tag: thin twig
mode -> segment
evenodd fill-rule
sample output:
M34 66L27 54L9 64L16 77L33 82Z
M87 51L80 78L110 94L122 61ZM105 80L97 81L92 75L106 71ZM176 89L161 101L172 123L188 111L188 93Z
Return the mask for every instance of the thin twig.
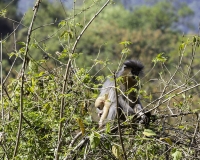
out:
M16 157L19 145L21 132L22 125L23 109L23 102L24 90L23 92L24 86L25 71L26 67L27 57L29 49L29 45L31 37L32 29L34 21L36 17L37 12L39 8L39 3L40 5L41 0L37 0L36 5L35 3L34 11L33 15L32 20L29 27L28 32L27 38L26 45L25 49L23 62L21 70L21 79L20 96L20 103L19 120L19 125L18 129L17 138L14 151L13 156L13 160Z
M153 108L158 108L160 105L161 97L165 97L162 95L167 95L165 93L167 88L168 88L170 83L173 79L177 73L181 65L183 57L183 53L184 53L186 49L186 44L183 49L183 50L180 51L180 58L179 63L174 73L170 78L164 87L160 96L157 100L157 103L155 107Z
M82 132L79 132L73 139L70 144L69 147L70 149L76 141L82 134Z
M182 113L169 115L162 115L157 117L156 119L160 119L173 117L186 116L187 115L194 114L196 113L190 112L185 112L187 113Z
M14 22L14 23L18 23L17 27L8 35L4 38L4 41L8 39L15 31L16 33L16 30L21 26L19 25L23 25L22 22L25 16L25 14L24 14L21 19L20 22L15 21L11 19L7 18L8 19Z
M191 87L177 93L162 101L162 104L166 102L172 98L176 97L176 96L181 94L192 89L197 87L200 86L200 84L196 84L198 85L195 85ZM150 112L155 109L159 107L159 106L156 105L156 106L149 110L148 112ZM162 99L164 97L163 95ZM146 108L145 106L144 110ZM164 94L167 95L169 94ZM147 106L149 106L148 104Z
M193 136L190 144L190 148L189 149L193 146L192 145L194 142L197 132L199 126L199 122L200 118L198 114L197 115L197 122Z
M4 85L3 83L3 89L5 93L8 98L8 99L12 105L12 106L14 106L14 105L10 96L9 95L8 91L7 91L5 86ZM27 120L24 116L25 115L22 115L22 119L28 124L30 128L33 128L33 126L30 121ZM16 107L13 107L14 109L14 110L18 111Z
M4 84L5 84L7 80L10 75L16 61L18 57L17 55L15 58L16 59L14 59L12 64L10 68L6 77L4 78L3 83ZM14 27L13 31L10 35L13 33L14 37L12 38L14 38L15 50L14 48L15 52L17 52L16 41L15 33L18 28L19 28L20 24L18 24L15 29L14 24L13 27ZM20 21L20 23L21 23L24 17L25 16L23 16ZM5 41L8 37L4 39Z
M9 2L4 8L0 10L1 11L5 9L10 5L12 4L10 3L12 3L16 0L13 0Z
M88 136L84 138L80 141L80 143L72 150L72 154L73 153L79 149L83 147L83 146L89 142L89 137ZM71 155L71 154L67 155L63 160L69 160L69 158ZM77 153L77 151L76 154L73 156L76 157ZM70 159L74 159L75 158L70 158Z
M123 142L121 130L120 122L119 111L118 96L117 86L116 79L116 75L114 72L113 74L115 86L116 101L116 103L117 107L116 105L117 117L118 129L120 141L122 148L123 153L125 160L127 160L127 157Z
M84 11L89 9L94 6L94 4L98 2L99 1L95 1L92 5L85 9L81 11L75 15L66 19L63 19L66 21L72 20L73 19L77 16L83 13ZM64 26L61 27L56 31L52 34L51 34L47 37L39 41L39 43L40 43L49 39L56 35L57 35L58 32L62 29L63 29ZM52 23L52 25L60 23L62 21L64 21L63 20L56 22ZM36 29L38 29L37 27ZM33 30L35 30L34 28Z
M93 17L84 28L81 32L79 36L77 38L73 46L71 54L74 54L76 47L79 41L84 33L90 25L99 14L100 13L101 13L106 6L107 6L110 1L111 0L108 0L101 8ZM58 151L59 153L61 145L60 141L61 143L61 139L63 123L64 122L60 122L58 134L58 140L57 147L55 151L55 160L58 160L59 158L59 156ZM64 77L62 90L62 94L64 94L66 89L67 79L68 78L69 70L71 66L72 59L70 58L69 58L66 68ZM65 101L64 97L61 98L60 115L60 119L64 118L63 117L64 105L64 101Z
M2 43L2 39L1 37L0 46L0 65L1 69L0 67L1 82L1 101L2 113L1 112L2 116L3 127L4 125L4 113L3 98L3 71L2 67L3 69L2 62L2 56L3 52L2 49L3 51L2 47L3 41Z

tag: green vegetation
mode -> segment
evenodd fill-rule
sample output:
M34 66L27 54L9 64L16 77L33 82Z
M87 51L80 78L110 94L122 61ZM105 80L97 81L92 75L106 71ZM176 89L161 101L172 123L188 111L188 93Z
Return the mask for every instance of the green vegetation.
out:
M0 2L0 29L2 33L1 50L1 55L3 55L1 79L1 98L0 159L21 159L25 160L62 159L124 159L125 155L130 159L171 159L178 160L183 158L188 159L198 159L200 147L199 114L199 64L198 56L200 39L198 35L183 35L176 27L178 22L192 15L192 11L183 3L177 8L172 2L160 1L151 6L143 6L127 10L118 2L100 0L79 1L75 2L72 10L67 9L60 2L53 3L43 0L23 16L18 14L15 5L18 1ZM98 94L98 90L107 75L112 75L125 59L140 59L145 66L144 74L140 79L142 86L140 92L142 103L147 111L151 111L154 116L148 129L132 122L131 117L127 117L126 121L121 123L125 152L123 152L116 123L109 123L102 129L98 129L98 123L93 121L95 117L93 104Z

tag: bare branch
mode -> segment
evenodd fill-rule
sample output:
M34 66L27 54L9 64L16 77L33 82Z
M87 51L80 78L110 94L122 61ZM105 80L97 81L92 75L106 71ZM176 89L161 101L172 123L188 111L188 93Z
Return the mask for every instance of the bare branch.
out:
M32 29L37 12L39 8L39 4L41 3L41 0L37 0L37 1L34 8L35 8L34 11L33 15L32 20L29 27L28 32L26 44L24 56L23 62L21 70L21 79L20 96L20 103L19 120L19 125L18 129L17 138L14 151L13 155L13 159L15 158L17 154L18 148L20 142L20 138L22 125L23 109L23 102L24 90L23 92L24 88L24 78L26 66L27 56L29 49L29 45L31 37Z
M77 38L74 44L72 49L71 54L74 54L76 47L79 41L84 33L90 25L99 14L100 13L102 12L105 7L109 4L110 0L108 0L101 8L93 17L83 29L80 34ZM59 155L58 153L60 149L62 132L63 122L60 122L58 134L58 138L57 147L55 151L55 160L58 160L59 159ZM70 58L69 58L66 68L63 82L62 93L63 94L65 93L67 80L69 72L70 66L71 68L71 63L72 59ZM63 117L64 103L65 100L64 97L61 98L60 115L60 119L64 118Z
M120 123L119 110L118 95L117 87L116 78L116 73L113 73L114 81L115 85L115 89L116 99L117 104L116 108L117 112L117 117L118 129L120 141L122 148L123 153L125 160L127 160L127 157L123 142L121 130Z

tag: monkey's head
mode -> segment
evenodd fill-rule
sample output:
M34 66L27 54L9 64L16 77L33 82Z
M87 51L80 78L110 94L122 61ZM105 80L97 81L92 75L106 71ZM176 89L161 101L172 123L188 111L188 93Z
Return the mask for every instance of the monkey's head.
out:
M130 75L134 77L136 76L140 76L139 75L142 71L144 67L142 63L140 61L136 60L128 60L126 61L125 61L122 70L123 68L123 75Z

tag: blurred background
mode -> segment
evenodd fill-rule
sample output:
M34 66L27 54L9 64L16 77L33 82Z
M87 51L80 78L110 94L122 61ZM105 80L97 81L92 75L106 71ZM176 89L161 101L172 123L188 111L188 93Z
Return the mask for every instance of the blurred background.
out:
M133 0L116 0L107 7L92 24L84 34L76 49L76 53L79 53L79 57L76 61L78 66L85 67L90 67L98 55L98 59L112 63L121 59L123 54L127 54L127 58L132 58L141 60L148 69L152 66L152 59L160 53L165 54L169 63L169 69L173 67L177 63L179 51L179 45L189 37L199 33L199 20L200 14L198 11L200 4L199 0L143 0L139 1ZM59 29L59 23L66 19L70 31L71 37L74 41L82 29L105 1L99 0L94 2L90 0L85 1L57 0L44 0L40 7L34 27L34 33L31 40L32 46L28 55L35 60L39 60L45 57L51 57L47 62L47 70L66 62L66 58L58 57L59 53L64 56L66 53L66 44L62 41L64 30ZM1 38L6 42L3 46L3 57L4 75L8 73L9 69L13 62L13 54L18 52L23 46L21 42L25 42L29 25L32 15L32 11L35 1L29 0L2 0L0 3L1 12L0 25ZM12 76L17 75L21 62L18 58L15 64L17 70L13 71ZM97 64L91 71L93 75L100 70ZM132 42L127 49L124 45L120 43L126 41ZM76 24L75 31L72 26L72 24ZM15 31L15 39L12 33ZM107 72L107 70L103 70L103 74ZM54 59L60 59L59 62Z

